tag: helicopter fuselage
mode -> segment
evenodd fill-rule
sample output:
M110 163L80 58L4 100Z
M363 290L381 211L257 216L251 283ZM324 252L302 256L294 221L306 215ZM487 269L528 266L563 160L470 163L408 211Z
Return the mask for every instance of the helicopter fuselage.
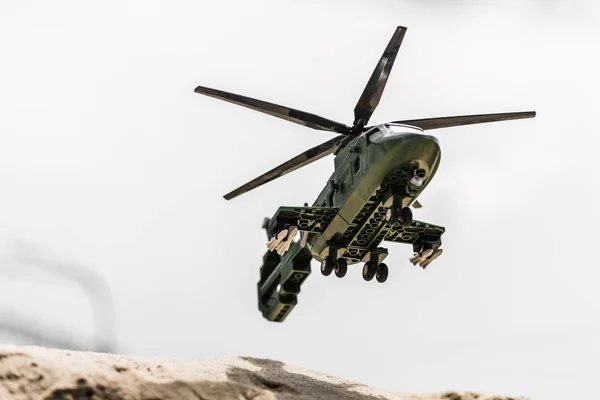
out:
M535 117L535 111L466 115L403 120L372 126L367 125L380 101L398 52L406 32L406 27L398 26L375 67L354 109L354 122L349 125L293 108L233 93L201 86L195 88L196 93L222 100L310 128L339 134L327 141L310 148L224 195L225 199L230 200L333 153L335 157L335 170L312 206L280 206L272 218L265 218L263 224L268 240L258 283L259 308L267 320L282 322L296 305L300 287L311 272L310 262L313 258L320 261L322 275L329 276L334 272L339 279L347 275L348 265L363 262L362 276L365 281L387 282L389 269L383 261L389 252L379 246L382 241L412 245L414 255L408 261L425 269L443 253L441 238L446 228L413 218L412 208L418 208L417 198L434 177L440 162L441 154L437 139L423 132L435 129ZM299 232L301 237L299 241L294 240Z
M326 186L315 201L312 207L335 207L339 210L322 234L310 234L308 241L314 259L321 260L329 254L336 258L345 258L350 265L374 259L380 263L387 254L387 250L376 248L386 234L385 210L392 202L399 207L408 207L428 184L435 174L440 163L441 153L438 141L435 137L424 134L420 128L397 124L383 124L374 127L350 142L337 154L334 161L335 169Z

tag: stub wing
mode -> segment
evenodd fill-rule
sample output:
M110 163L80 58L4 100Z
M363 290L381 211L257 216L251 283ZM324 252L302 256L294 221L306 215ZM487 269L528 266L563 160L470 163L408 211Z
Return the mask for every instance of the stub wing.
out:
M335 207L317 207L301 206L297 207L281 206L268 223L267 231L270 238L283 229L290 227L297 227L298 231L310 233L323 233L338 212L339 209Z
M389 229L384 239L389 242L408 243L413 245L414 256L408 260L414 265L418 265L424 269L432 262L440 256L444 250L439 247L442 245L441 237L445 231L444 227L416 220L413 220L412 224L407 227L402 227L399 223Z
M407 227L403 227L399 224L392 226L384 238L385 241L392 242L413 244L416 253L418 250L418 246L425 243L436 243L441 241L441 237L445 231L444 227L421 221L413 220L412 224Z

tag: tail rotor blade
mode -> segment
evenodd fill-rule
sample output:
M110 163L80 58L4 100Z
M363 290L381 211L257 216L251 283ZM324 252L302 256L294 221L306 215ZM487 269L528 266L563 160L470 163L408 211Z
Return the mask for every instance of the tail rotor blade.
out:
M194 92L229 102L283 119L318 130L330 131L345 134L349 133L350 128L344 124L313 114L291 108L248 97L219 90L198 86Z
M445 117L421 119L398 121L392 122L402 124L415 126L425 130L444 128L451 127L474 124L485 123L518 119L531 118L536 116L536 111L531 111L529 112L502 113L459 116Z
M404 27L398 27L393 35L370 78L354 110L355 119L354 124L354 128L359 127L364 127L368 122L380 100L399 49L407 29Z

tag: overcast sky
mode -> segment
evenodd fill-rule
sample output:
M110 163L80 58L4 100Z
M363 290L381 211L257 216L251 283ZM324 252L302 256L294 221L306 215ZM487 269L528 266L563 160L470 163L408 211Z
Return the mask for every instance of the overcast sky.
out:
M94 331L92 306L81 287L16 261L14 241L19 240L46 258L93 270L107 282L115 304L117 351L133 355L169 357L214 357L244 355L276 359L396 391L472 390L543 399L577 398L595 390L600 352L598 229L600 225L598 164L599 8L590 1L507 1L501 2L341 1L235 1L3 2L0 6L0 244L4 257L0 265L0 306L69 331L73 339L90 341ZM227 203L221 195L274 166L333 136L193 93L197 84L232 91L351 123L354 105L397 25L409 27L384 94L371 122L477 113L537 110L538 118L434 131L442 146L442 163L434 180L420 198L424 208L415 211L415 218L445 226L444 254L425 271L410 265L411 247L389 243L390 278L385 285L362 281L359 266L350 267L346 278L322 277L315 262L292 315L281 325L264 320L257 308L256 284L266 239L260 223L281 205L300 205L314 200L334 168L331 156Z

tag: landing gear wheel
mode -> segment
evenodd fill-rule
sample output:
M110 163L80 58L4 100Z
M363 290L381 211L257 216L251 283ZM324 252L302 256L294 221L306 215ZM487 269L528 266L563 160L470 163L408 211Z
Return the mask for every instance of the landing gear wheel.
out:
M383 283L387 280L389 271L387 265L383 263L382 263L377 266L376 273L376 278L379 283Z
M400 217L399 215L400 225L403 227L407 227L411 225L413 221L413 216L412 211L409 207L405 207L400 210Z
M346 275L348 266L347 260L342 258L338 259L335 265L335 274L338 278L342 278Z
M387 225L392 226L396 224L400 216L400 210L395 206L391 206L386 210L385 219Z
M334 262L332 257L328 256L327 256L321 260L321 271L324 276L328 276L332 273L334 266Z
M371 281L375 275L377 268L377 264L374 262L369 262L365 263L362 270L363 279L366 281Z

